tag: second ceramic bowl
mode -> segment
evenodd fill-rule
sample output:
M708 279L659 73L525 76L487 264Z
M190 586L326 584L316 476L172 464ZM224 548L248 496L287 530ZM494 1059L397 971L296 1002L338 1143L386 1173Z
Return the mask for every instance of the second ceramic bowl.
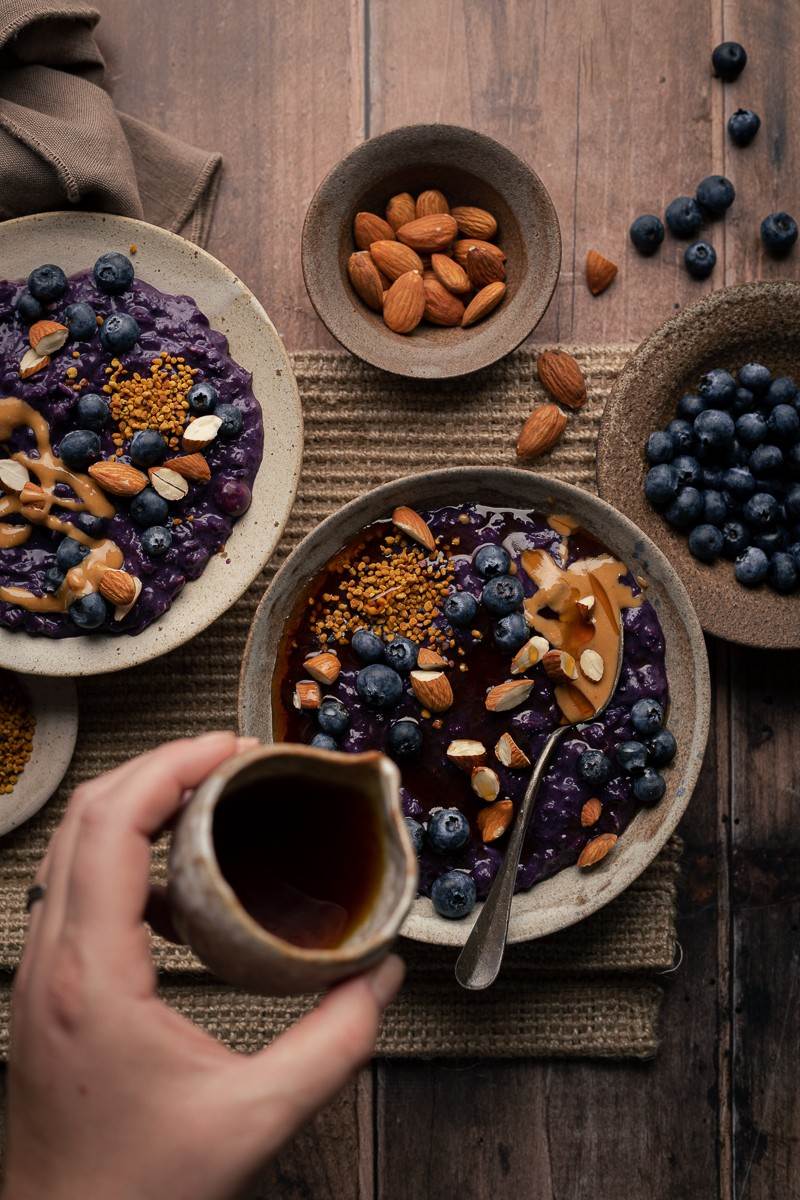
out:
M302 234L302 263L306 287L315 310L335 338L352 353L375 366L403 376L432 379L461 376L493 363L518 346L542 319L555 289L561 260L561 240L557 214L545 186L533 170L508 149L485 135L461 127L435 124L404 127L366 141L341 161L321 183L309 207ZM383 215L388 199L401 192L417 193L428 188L438 188L454 203L479 206L491 211L498 221L497 241L507 254L507 293L500 307L484 320L466 329L421 325L410 335L395 334L354 293L347 276L347 261L353 250L353 219L360 210Z

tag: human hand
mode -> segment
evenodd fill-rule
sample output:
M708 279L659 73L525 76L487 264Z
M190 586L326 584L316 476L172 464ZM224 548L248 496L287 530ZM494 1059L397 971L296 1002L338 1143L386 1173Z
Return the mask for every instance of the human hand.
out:
M394 955L368 973L340 985L312 1012L260 1053L247 1057L233 1053L159 1001L143 915L148 901L151 840L179 808L184 790L197 786L223 760L252 743L225 732L167 744L77 788L37 877L47 893L32 909L26 946L14 989L9 1084L9 1140L5 1200L75 1200L75 1196L138 1200L165 1197L218 1200L229 1197L371 1056L382 1012L402 983L403 965Z

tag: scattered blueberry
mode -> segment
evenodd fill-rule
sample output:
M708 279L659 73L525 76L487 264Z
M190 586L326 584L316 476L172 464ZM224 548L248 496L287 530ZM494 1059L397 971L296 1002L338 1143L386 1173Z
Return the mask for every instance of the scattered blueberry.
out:
M99 628L107 619L109 610L105 600L98 592L92 592L74 601L69 608L69 615L77 626L84 630L89 631Z
M759 548L750 545L736 561L734 571L737 581L747 587L753 587L763 582L766 577L768 566L768 559L766 554Z
M667 765L674 759L677 749L677 743L672 733L666 729L661 729L647 741L648 757L648 765L658 767Z
M187 393L187 398L191 411L197 415L205 415L213 412L218 401L218 391L208 380L193 385Z
M112 313L105 320L100 329L100 340L104 349L113 354L125 353L132 349L140 337L140 328L137 321L127 313Z
M712 489L703 491L703 519L705 523L720 527L724 525L728 515L728 506L722 493Z
M722 556L732 561L743 554L749 542L749 534L744 525L738 521L729 521L722 528L723 539Z
M728 118L727 127L731 139L737 146L744 147L750 144L756 136L761 124L761 120L757 113L750 109L739 108Z
M77 302L67 306L64 315L70 338L79 341L90 341L97 332L97 323L95 310L86 302Z
M66 292L68 284L67 277L61 268L50 263L39 267L32 271L27 280L28 289L34 298L44 304L51 303L62 298Z
M733 442L735 434L735 423L730 414L720 409L710 408L699 414L694 423L694 431L698 444L704 451L712 453L719 453L730 447Z
M433 848L442 853L447 853L460 849L467 841L469 837L469 824L464 814L456 808L441 808L431 814L428 824L428 840Z
M696 189L696 200L703 210L713 215L719 215L726 211L732 204L735 198L735 190L733 185L726 177L719 175L711 175L702 180Z
M664 239L664 227L660 219L652 214L645 214L636 218L630 226L629 235L634 246L639 253L648 256L654 254Z
M54 566L47 569L44 576L43 589L46 594L52 594L58 591L64 582L65 574L58 566Z
M595 785L601 785L607 782L611 774L612 766L610 759L602 751L595 749L589 749L580 754L577 761L577 771L580 778L585 782Z
M415 852L419 856L423 850L424 844L424 829L421 823L411 817L404 817L404 822Z
M477 572L486 580L500 575L507 575L511 562L508 552L501 546L494 544L485 544L478 548L473 557L473 564Z
M495 644L502 650L514 653L527 641L530 635L525 619L520 613L514 612L500 619L494 626L493 635Z
M86 511L75 514L71 519L72 523L84 533L93 538L99 538L103 533L105 529L106 523L104 518L93 514Z
M448 919L458 919L469 915L475 906L477 899L476 885L472 876L463 871L453 870L438 877L434 882L431 889L431 898L433 906L438 915Z
M418 756L422 749L423 741L423 735L420 725L414 720L410 718L405 718L396 722L389 730L387 736L387 749L390 755L396 759L407 760Z
M707 407L706 401L701 396L689 393L682 396L678 403L677 408L678 416L691 422Z
M694 444L693 426L691 422L681 418L676 418L667 425L666 431L672 439L675 453L687 453L693 448Z
M679 487L694 486L700 483L702 479L702 469L697 460L692 455L679 455L672 461L672 468L676 475Z
M759 477L767 477L776 475L783 465L783 454L779 447L770 443L757 446L750 454L749 462L752 473Z
M131 286L134 276L134 267L130 260L123 254L116 252L108 252L99 257L94 265L93 272L94 281L99 290L107 294L118 295L124 292Z
M716 409L729 407L734 400L737 386L734 378L726 369L714 368L704 374L701 378L698 385L698 393L705 402L705 407Z
M714 74L724 82L731 82L738 78L747 63L747 53L742 45L733 41L726 41L716 46L712 53L711 59Z
M100 438L95 431L88 429L78 429L67 433L62 439L59 448L59 456L70 471L83 472L100 457L101 451Z
M65 573L70 569L78 565L89 553L89 547L68 536L62 539L56 550L56 562L59 569Z
M798 225L794 218L788 213L782 211L769 214L762 222L760 227L761 239L766 250L776 257L781 257L789 253L797 240L798 234Z
M672 502L676 497L678 486L677 474L671 464L664 463L652 467L646 474L644 487L645 493L649 501L656 507L662 507Z
M130 456L133 462L139 466L148 467L154 466L162 462L166 455L168 447L166 440L158 431L148 429L135 432L130 443Z
M712 563L721 554L724 542L723 534L717 526L707 523L697 525L691 530L688 540L688 546L692 556L705 563Z
M469 593L462 591L456 591L451 593L446 597L442 606L443 614L450 624L460 628L466 628L472 626L478 611L478 601Z
M631 709L631 720L634 730L638 733L649 736L654 734L663 726L664 714L662 705L653 698L644 698L635 702Z
M742 366L738 373L738 381L740 385L748 389L755 394L766 392L772 380L772 375L767 367L754 361Z
M705 279L710 275L716 263L716 253L713 247L708 242L701 240L690 244L684 254L684 262L688 272L694 279Z
M484 586L481 596L481 601L490 613L497 616L505 616L520 607L524 598L523 586L517 577L509 575L501 575L490 579Z
M767 439L767 423L763 415L757 412L745 412L736 420L736 435L740 443L748 447L754 447Z
M384 649L383 643L379 637L366 628L356 630L351 639L351 645L354 652L360 661L365 664L377 663L383 659Z
M628 740L619 744L616 751L617 760L622 770L629 774L638 773L646 767L648 759L648 751L645 744L636 740Z
M155 558L161 557L167 553L172 543L172 533L166 526L155 524L145 529L140 536L141 545L148 555Z
M396 671L401 674L407 674L416 667L418 655L418 647L414 642L404 636L396 636L385 646L384 655L385 661Z
M646 445L646 456L649 462L654 465L669 463L673 457L674 451L673 441L670 435L663 431L655 431L649 435Z
M688 528L696 523L702 515L703 509L703 502L702 495L699 490L693 487L685 487L679 491L675 499L664 513L665 519L676 528Z
M330 751L334 751L338 749L338 745L335 739L331 736L323 732L317 732L312 738L310 744L312 747Z
M169 518L169 510L167 502L149 485L136 495L131 501L129 511L132 520L138 525L144 528L152 526L164 526Z
M693 237L700 229L703 222L703 213L696 199L688 196L679 196L668 204L665 213L666 223L673 235L680 237Z
M243 412L233 404L218 404L215 410L215 415L221 419L222 423L218 432L220 437L226 440L230 440L239 434L243 426Z
M777 404L771 411L767 419L769 434L774 441L780 444L793 444L800 436L800 416L792 404Z
M350 726L351 721L350 714L346 706L336 697L328 696L323 699L317 712L317 722L321 731L333 737L340 737L346 733Z
M229 476L218 476L213 485L213 497L215 502L222 511L230 516L237 517L243 515L249 508L252 502L252 493L250 487L244 480Z
M394 707L403 695L403 684L400 675L393 669L382 664L370 664L359 671L356 680L356 687L358 694L367 707L376 710L385 710Z
M662 775L651 767L647 767L633 780L633 792L635 797L640 804L647 806L655 805L660 801L666 791L666 784Z
M107 423L109 416L109 405L105 398L95 393L86 393L77 400L75 407L75 418L80 427L97 432L101 432Z
M780 551L774 553L770 561L767 573L767 579L771 587L776 591L782 594L788 594L796 589L798 582L798 569L793 557L790 553Z
M44 309L42 303L32 295L29 291L25 290L21 294L15 305L15 309L21 321L25 324L30 325L41 319L44 314Z

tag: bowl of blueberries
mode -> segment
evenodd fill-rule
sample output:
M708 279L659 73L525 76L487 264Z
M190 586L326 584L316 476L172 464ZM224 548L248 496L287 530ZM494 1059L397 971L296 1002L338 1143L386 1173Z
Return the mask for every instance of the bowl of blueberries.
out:
M670 559L686 585L705 631L731 641L764 648L800 647L800 284L787 281L746 284L716 292L672 318L638 347L621 374L606 406L598 445L597 474L599 493L638 524Z

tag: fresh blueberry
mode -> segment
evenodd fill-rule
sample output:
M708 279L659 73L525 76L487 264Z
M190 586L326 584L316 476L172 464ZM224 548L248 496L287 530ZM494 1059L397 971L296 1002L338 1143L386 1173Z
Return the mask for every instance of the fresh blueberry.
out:
M44 576L43 589L46 594L52 594L58 591L64 582L65 574L58 566L54 566L47 569Z
M494 544L485 544L478 548L473 557L473 564L479 575L486 579L508 574L511 561L508 552L501 546Z
M738 78L747 63L747 53L742 45L733 41L726 41L716 46L712 53L711 59L714 74L724 82L731 82Z
M786 513L790 520L794 522L800 522L800 485L792 485L787 492L785 498L784 502Z
M703 494L703 520L708 524L720 527L724 524L728 516L728 506L722 493L712 489L708 489Z
M713 270L716 263L716 253L712 245L706 241L701 240L692 243L688 246L684 254L684 263L689 274L694 278L702 280L708 277Z
M646 455L648 462L654 465L669 463L673 457L674 449L671 436L663 431L655 431L649 435L646 445Z
M632 790L637 801L644 806L651 806L657 804L665 794L666 784L662 775L651 767L646 767L639 776L634 779Z
M736 561L734 571L737 581L747 587L754 587L763 582L766 577L768 568L768 557L761 549L750 545Z
M109 417L109 405L105 398L95 393L86 393L79 398L75 406L75 418L80 427L98 432L102 431L106 425Z
M152 487L147 486L131 500L129 512L132 520L138 525L144 528L152 526L164 526L169 518L169 510L167 502Z
M702 470L700 465L694 457L689 455L680 455L673 460L672 467L676 474L679 487L690 486L695 486L701 482L702 476Z
M243 412L233 404L219 404L215 410L215 415L221 419L222 423L218 431L221 438L229 440L237 436L241 431L243 424Z
M699 445L706 453L718 453L724 451L730 447L733 441L735 433L735 423L730 414L719 409L713 408L700 413L694 423L694 434Z
M335 739L331 736L323 732L317 732L312 738L310 744L312 747L330 751L334 751L338 749L338 745Z
M65 573L73 567L77 566L89 553L89 548L71 537L67 536L62 539L56 550L56 560L58 568Z
M753 393L748 389L741 386L737 388L735 397L731 407L732 414L736 417L751 410L754 406L755 400Z
M93 272L94 281L98 289L106 294L119 295L125 291L131 286L134 276L134 267L130 260L123 254L116 252L108 252L99 257L94 265Z
M737 386L734 378L726 369L714 368L704 374L701 378L698 385L698 393L705 402L705 407L712 409L728 408L734 400Z
M350 726L351 721L350 714L346 706L336 697L329 696L324 698L317 712L317 722L321 731L333 737L340 737L346 733Z
M771 382L767 390L765 400L765 408L771 409L779 405L792 405L796 399L798 394L797 384L791 377L783 376L775 379Z
M35 299L45 304L59 300L65 295L68 284L67 278L63 270L59 267L48 263L33 270L27 280L28 289Z
M529 631L524 617L517 611L502 618L495 624L493 634L495 644L501 649L513 653L520 648L529 639Z
M221 510L229 516L236 517L243 515L249 508L252 502L252 492L249 486L244 480L229 476L218 476L213 485L213 497L215 502Z
M384 645L380 638L366 628L356 630L351 639L351 646L358 659L365 664L371 664L379 662L383 659L384 651Z
M30 325L41 319L44 314L44 308L40 301L33 296L29 291L25 290L21 294L15 305L16 312L20 320L26 325Z
M92 592L74 601L69 608L69 614L74 623L80 628L87 631L91 631L100 627L107 619L109 610L105 600L98 592Z
M674 501L666 510L664 514L666 520L676 528L686 529L694 525L700 520L703 510L703 501L701 492L693 487L685 487L679 491Z
M699 231L703 222L703 214L698 203L694 198L687 196L679 196L668 204L665 213L666 224L675 237L692 237Z
M707 406L706 401L699 395L689 393L682 396L678 403L677 408L678 416L692 422Z
M791 556L799 572L800 572L800 541L796 541L787 547L787 551Z
M738 381L741 386L748 389L756 395L766 392L772 380L772 375L767 367L754 361L742 366L738 373Z
M442 917L448 919L460 919L470 914L477 901L477 891L475 882L471 875L463 871L453 870L438 877L434 882L431 889L431 898L434 909Z
M523 601L524 595L522 584L515 576L507 575L501 575L490 579L484 586L481 596L481 601L490 613L496 616L505 616L519 608Z
M689 453L694 445L693 426L689 421L680 418L676 418L667 425L666 431L672 439L675 453Z
M644 489L647 499L656 507L662 507L672 502L676 497L678 486L678 479L677 474L671 464L664 463L651 467L645 478Z
M744 502L752 496L756 489L756 483L750 470L744 467L731 467L726 470L723 477L724 488L737 502Z
M744 147L750 144L756 136L761 124L760 116L751 109L739 108L728 118L727 127L731 139L737 146Z
M636 218L630 226L629 235L634 246L640 254L647 256L654 254L664 239L664 227L660 219L652 214L645 214Z
M767 419L767 425L771 439L780 444L793 444L800 436L800 416L792 404L778 404L771 411Z
M414 720L410 718L403 718L390 727L387 736L387 750L394 759L406 760L414 758L420 754L423 744L423 735L420 725Z
M467 841L469 837L469 824L464 814L458 808L440 808L431 814L428 825L428 839L432 847L439 852L446 853L460 849Z
M727 453L726 457L730 466L747 466L749 463L750 450L740 444L735 437Z
M191 411L197 415L205 415L213 412L218 402L218 391L208 380L193 385L187 393L187 398Z
M612 769L612 764L608 756L598 749L588 749L580 754L577 761L577 773L581 780L590 784L599 786L605 784L609 779Z
M786 538L785 531L779 528L775 530L753 534L751 540L752 545L763 551L769 559L775 554L785 549L786 543Z
M67 433L62 439L59 448L59 456L70 471L83 472L100 457L101 451L100 438L95 431L88 429L78 429Z
M702 180L696 189L696 199L701 208L705 212L715 215L719 215L725 212L732 204L735 198L735 190L732 183L722 175L711 175Z
M81 531L90 537L95 538L99 538L103 533L105 529L106 523L104 518L93 514L87 511L83 511L76 514L71 520Z
M635 740L628 740L619 744L616 751L617 761L624 772L631 774L640 772L646 767L648 759L648 753L646 745L642 742Z
M768 582L773 589L781 594L789 594L796 589L798 582L798 569L792 555L786 552L778 552L772 555L769 565L767 575Z
M356 679L356 689L361 699L368 708L376 710L386 710L395 706L401 699L403 692L403 683L400 675L393 669L382 664L370 664L358 672Z
M705 465L702 472L702 484L704 488L708 488L719 491L723 488L724 470L722 467Z
M762 477L768 477L778 475L783 465L783 453L778 446L770 444L764 444L756 447L751 453L749 459L750 469L755 476Z
M419 856L424 848L424 829L421 823L411 817L404 817L405 825L415 853Z
M88 303L78 302L67 306L64 315L70 338L79 341L90 341L95 335L98 329L95 310Z
M749 544L749 534L745 526L740 521L729 521L722 527L723 541L722 556L732 561L742 555Z
M744 521L753 529L759 531L769 531L776 525L780 514L780 506L774 496L765 492L756 492L746 503L743 510Z
M677 743L672 733L666 729L661 729L647 741L648 757L648 765L656 767L668 765L674 759L677 749Z
M736 435L740 443L748 447L753 447L766 440L767 434L767 422L761 414L756 412L745 412L736 420Z
M100 340L104 349L110 353L117 354L125 353L132 349L140 337L140 328L135 318L125 313L111 313L105 320L100 328Z
M407 674L416 667L418 655L418 647L414 642L403 636L396 636L385 646L384 655L385 661L396 671L401 674Z
M154 466L162 462L166 455L168 447L165 438L157 431L148 429L135 432L130 442L130 456L133 462L139 466L148 467Z
M653 698L644 698L635 702L631 709L631 721L634 729L637 733L647 736L652 736L663 726L664 716L663 706Z
M800 441L792 447L788 449L785 455L785 464L792 476L796 478L800 478Z
M761 223L760 231L762 243L767 251L776 257L782 257L790 252L798 238L798 225L794 218L788 213L782 211L769 214Z
M449 594L445 599L442 606L443 615L451 625L462 628L470 627L475 620L478 610L478 601L469 593L462 591L456 591Z
M688 545L690 552L695 558L704 563L713 563L722 551L724 541L722 531L714 525L706 523L695 526L689 534Z
M172 534L169 528L163 525L155 524L145 529L140 536L141 545L149 556L155 558L163 557L169 550L172 544Z

